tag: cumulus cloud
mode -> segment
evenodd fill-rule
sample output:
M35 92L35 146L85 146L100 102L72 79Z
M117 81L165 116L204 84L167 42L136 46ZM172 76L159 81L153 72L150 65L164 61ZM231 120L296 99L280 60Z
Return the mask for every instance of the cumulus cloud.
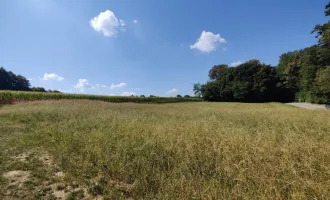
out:
M124 92L120 95L123 96L130 96L134 95L135 97L136 93L134 92Z
M90 84L89 83L86 79L79 79L75 87L80 89L83 90L87 88L91 88L94 87Z
M133 20L134 25L135 24L138 24L139 22L139 21L135 19L136 20Z
M118 84L111 84L110 87L112 89L120 88L125 86L128 84L124 82L122 82Z
M112 11L108 10L105 10L107 11L102 12L97 16L90 20L90 25L95 31L103 33L103 35L107 37L111 37L115 36L118 32L119 28L126 25L124 21L123 20L119 20Z
M49 73L51 74L45 73L42 79L43 80L53 80L60 81L64 80L64 78L54 73Z
M235 67L242 64L242 62L241 61L237 61L232 63L231 62L230 67Z
M166 92L169 94L178 93L180 91L178 89L174 88Z
M201 35L197 40L195 44L191 45L190 44L190 49L196 49L204 53L209 53L216 50L217 46L221 43L226 43L226 40L219 35L221 34L214 34L211 32L209 32L203 31Z

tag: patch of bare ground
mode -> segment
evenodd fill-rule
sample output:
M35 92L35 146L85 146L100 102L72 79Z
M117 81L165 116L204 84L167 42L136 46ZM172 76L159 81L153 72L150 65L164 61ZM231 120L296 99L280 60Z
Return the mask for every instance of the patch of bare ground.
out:
M103 196L99 195L92 196L88 194L88 189L66 178L66 174L60 170L59 166L55 163L50 155L45 151L39 148L27 151L26 151L17 155L12 156L8 164L10 170L2 174L2 178L5 179L5 189L2 195L0 193L0 199L12 200L13 199L57 199L61 200L70 199L82 199L86 200L99 199L103 199ZM27 170L20 170L25 169Z
M30 172L29 171L13 170L14 171L10 171L4 174L3 175L4 178L8 179L9 182L8 183L9 186L16 185L19 187L22 187L23 183L28 180L29 176L30 176Z

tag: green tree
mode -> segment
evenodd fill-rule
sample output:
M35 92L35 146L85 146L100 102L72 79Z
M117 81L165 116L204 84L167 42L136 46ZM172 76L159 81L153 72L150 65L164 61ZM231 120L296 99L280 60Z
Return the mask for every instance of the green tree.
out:
M197 97L201 97L202 95L202 85L199 83L195 84L194 83L193 88L194 93Z
M211 80L215 80L220 74L221 72L225 71L228 67L228 65L224 64L219 64L221 65L216 65L209 70L209 77Z
M31 91L38 92L46 92L45 88L41 87L33 87L32 86Z
M183 97L179 94L175 97L180 98L181 98Z
M30 84L28 80L23 76L14 74L14 73L10 71L6 71L3 67L0 67L0 90L13 90L24 91L28 91L30 86Z
M319 38L319 44L324 45L329 44L330 40L330 21L328 21L328 22L322 25L319 24L315 26L313 30L312 29L312 33L316 33L316 38ZM326 8L325 14L326 16L330 16L330 2L326 5L325 10Z
M330 66L326 67L326 68L319 71L318 72L316 78L315 84L318 92L319 92L320 96L326 98L324 101L326 101L330 99Z

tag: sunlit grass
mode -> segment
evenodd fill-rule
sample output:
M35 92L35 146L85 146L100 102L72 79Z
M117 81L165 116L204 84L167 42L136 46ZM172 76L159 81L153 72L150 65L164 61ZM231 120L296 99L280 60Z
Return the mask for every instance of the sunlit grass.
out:
M223 103L184 103L155 105L151 104L114 104L97 101L73 100L22 103L0 108L0 118L26 126L26 132L23 136L23 144L27 146L41 146L50 152L67 174L89 187L92 194L97 193L109 198L158 199L314 199L330 199L330 111L311 111L275 103L261 104Z

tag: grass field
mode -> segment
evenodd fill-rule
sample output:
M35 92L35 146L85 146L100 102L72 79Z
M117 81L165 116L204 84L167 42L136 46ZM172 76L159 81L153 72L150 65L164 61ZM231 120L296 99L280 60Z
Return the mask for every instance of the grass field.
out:
M28 102L0 107L0 174L0 199L14 197L20 199L27 198L55 199L60 197L70 199L91 198L120 199L330 199L330 111L312 111L276 103L258 104L224 103L208 103L204 102L165 104L136 104L132 103L116 104L97 101L77 100Z

